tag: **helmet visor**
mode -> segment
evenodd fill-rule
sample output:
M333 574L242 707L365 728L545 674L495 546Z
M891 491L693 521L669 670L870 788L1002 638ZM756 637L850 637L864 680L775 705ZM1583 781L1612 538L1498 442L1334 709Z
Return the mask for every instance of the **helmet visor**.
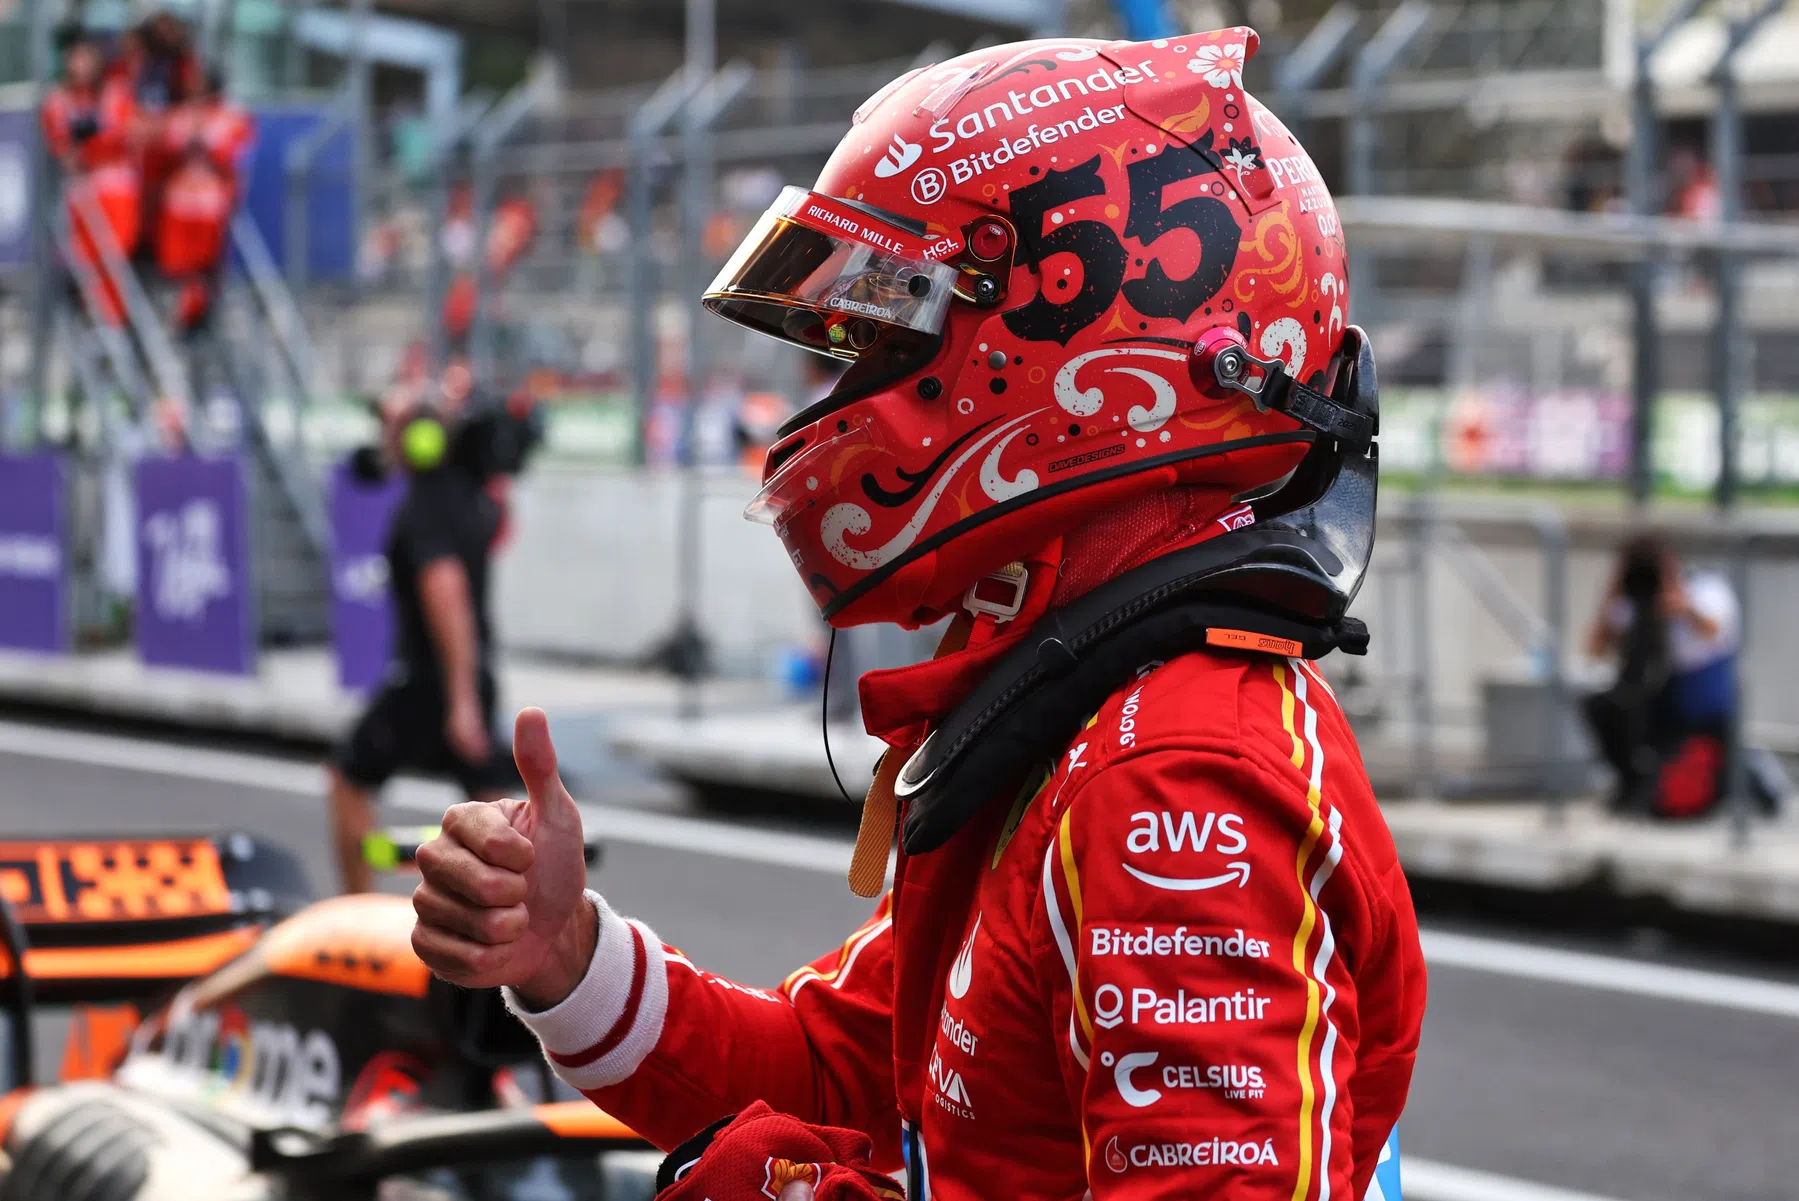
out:
M942 330L959 273L953 267L926 259L923 238L911 231L882 222L859 207L789 186L766 211L705 293L705 306L722 317L774 338L841 358L855 360L897 328L934 336Z

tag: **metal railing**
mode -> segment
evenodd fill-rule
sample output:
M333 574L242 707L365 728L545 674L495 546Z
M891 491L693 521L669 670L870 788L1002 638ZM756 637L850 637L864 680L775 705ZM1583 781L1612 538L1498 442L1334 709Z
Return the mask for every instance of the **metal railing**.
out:
M311 226L308 201L314 169L320 156L333 140L356 127L359 120L354 90L347 86L340 90L315 127L288 146L283 165L285 188L285 252L288 283L295 295L305 294L310 283ZM353 180L351 186L360 186L365 181Z
M75 282L82 301L85 333L72 327L64 331L72 339L84 337L99 345L100 353L134 416L140 419L148 416L148 405L152 398L137 357L124 331L106 317L110 305L105 296L105 284L99 270L76 251L66 222L58 222L55 232L56 246L60 259ZM98 380L91 369L93 357L72 346L72 351L81 368L79 379L87 391L97 393Z
M492 370L491 290L494 284L486 251L497 201L494 162L501 149L545 100L553 82L542 74L524 82L505 95L472 129L469 136L474 219L473 264L475 296L470 335L470 358L479 377L488 378Z
M256 224L246 213L238 212L232 221L231 238L263 320L262 324L270 336L269 348L274 351L286 374L297 408L304 409L329 390L321 377L317 355L299 307L275 263L269 248Z
M1497 786L1510 791L1518 786L1517 772L1503 769L1497 781L1490 770L1451 780L1440 768L1436 733L1440 716L1433 686L1434 650L1432 564L1445 566L1511 641L1529 667L1529 680L1542 688L1541 752L1531 785L1539 788L1557 817L1568 796L1578 789L1566 751L1570 690L1566 658L1568 607L1568 531L1564 515L1551 505L1536 506L1529 517L1541 563L1542 593L1540 606L1532 606L1506 574L1454 519L1443 515L1432 492L1425 491L1405 502L1398 525L1405 530L1404 572L1410 620L1406 623L1410 671L1394 682L1408 692L1413 790L1422 797L1474 792Z
M90 243L99 253L98 271L87 271L75 244L76 232L65 223L61 235L66 263L76 268L89 314L96 325L111 325L107 315L110 308L98 289L110 288L117 294L130 336L141 354L151 383L159 396L171 398L191 409L195 400L186 368L96 200L87 189L77 186L65 189Z

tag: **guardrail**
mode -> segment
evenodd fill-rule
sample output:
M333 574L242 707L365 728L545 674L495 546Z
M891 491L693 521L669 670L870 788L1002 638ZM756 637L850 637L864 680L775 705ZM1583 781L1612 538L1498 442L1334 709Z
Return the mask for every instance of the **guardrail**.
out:
M1439 718L1432 686L1433 628L1427 616L1433 607L1429 566L1438 562L1454 573L1528 660L1533 678L1543 683L1543 755L1538 783L1556 817L1573 788L1562 729L1568 713L1569 688L1565 654L1568 632L1567 564L1568 534L1565 517L1551 505L1536 506L1529 520L1542 558L1543 595L1539 613L1457 522L1441 514L1430 492L1417 494L1405 505L1399 522L1409 535L1404 558L1412 619L1409 624L1411 667L1409 678L1414 789L1423 797L1439 796L1445 782L1439 769L1435 732Z
M355 90L348 86L341 89L317 125L303 137L297 139L288 146L283 165L286 186L285 221L286 281L294 294L304 294L310 283L310 215L307 201L313 169L320 155L332 140L353 127L358 119ZM367 181L357 180L351 186L360 186Z
M329 390L320 376L316 351L292 293L288 288L258 227L246 213L238 212L232 221L231 236L270 338L270 347L276 354L293 389L296 409L302 411Z
M184 363L175 350L155 310L92 194L82 187L65 187L90 241L100 254L100 270L108 284L118 293L133 340L141 351L158 395L177 400L191 409L195 400ZM92 307L93 298L84 290L83 295L101 325L105 306L97 310ZM73 242L66 246L65 261L75 262Z

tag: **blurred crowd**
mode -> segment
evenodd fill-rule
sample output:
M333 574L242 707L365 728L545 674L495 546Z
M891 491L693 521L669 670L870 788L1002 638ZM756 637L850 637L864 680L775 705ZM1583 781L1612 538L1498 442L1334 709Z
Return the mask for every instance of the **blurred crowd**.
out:
M133 261L170 285L174 327L185 333L202 327L209 316L255 125L249 113L226 97L224 75L197 54L189 26L168 12L159 12L113 36L74 23L58 29L59 81L47 97L40 115L47 142L62 171L72 270L88 278L84 291L97 318L116 324L124 317L124 303L117 272L120 262Z

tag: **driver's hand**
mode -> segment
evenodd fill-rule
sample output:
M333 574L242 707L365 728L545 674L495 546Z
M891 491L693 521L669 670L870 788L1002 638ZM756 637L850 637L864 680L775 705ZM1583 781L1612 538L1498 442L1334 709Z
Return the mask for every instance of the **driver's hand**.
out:
M470 698L450 704L445 720L445 735L450 747L465 763L478 766L487 762L492 747L485 718L478 700Z
M512 985L528 1007L542 1010L561 1002L582 978L591 962L597 938L597 914L583 897L586 873L581 816L558 774L556 756L542 709L526 708L516 718L514 756L529 798L457 804L446 811L440 835L419 849L417 861L423 878L412 898L417 917L411 945L424 963L442 979L467 988Z

